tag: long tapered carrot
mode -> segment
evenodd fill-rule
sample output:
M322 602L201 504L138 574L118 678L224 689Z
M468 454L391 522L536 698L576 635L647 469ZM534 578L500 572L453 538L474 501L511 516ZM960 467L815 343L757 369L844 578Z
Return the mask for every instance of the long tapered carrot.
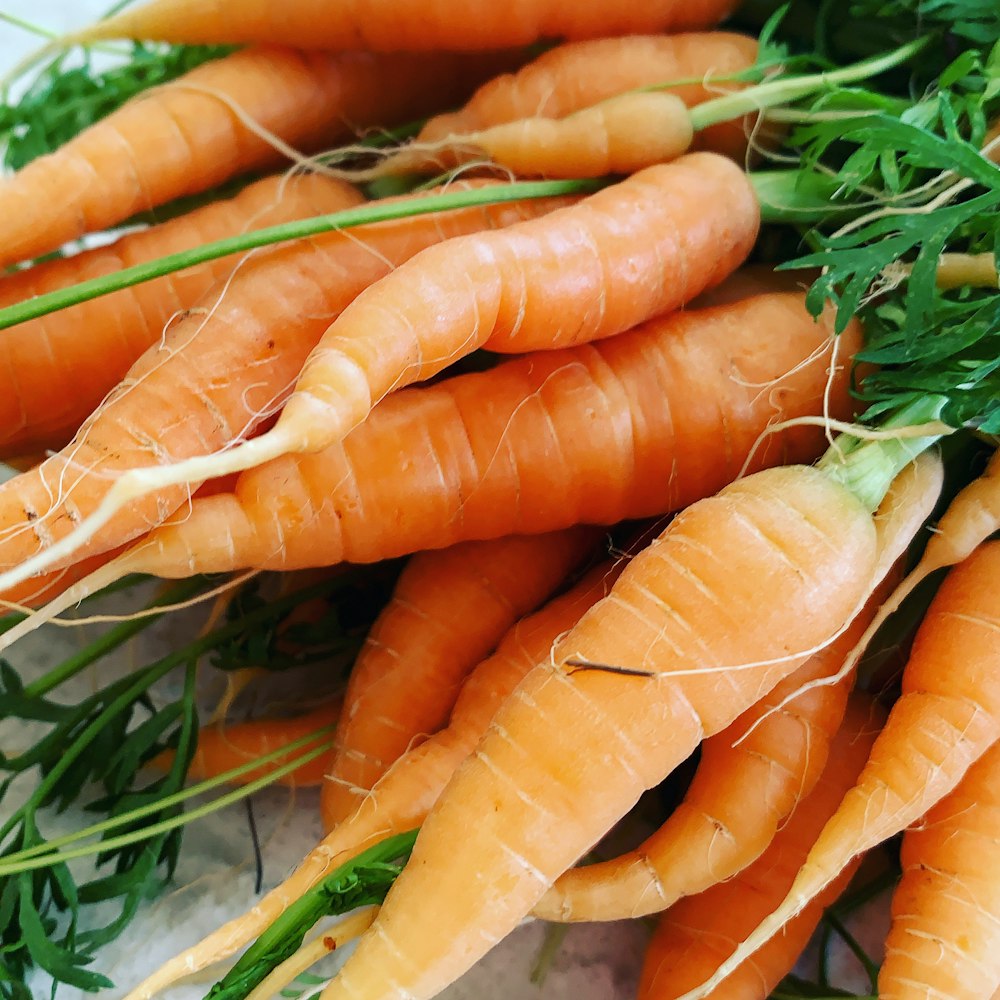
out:
M390 601L372 627L352 671L321 802L324 823L328 827L351 814L393 762L415 742L436 732L446 721L468 671L489 654L512 624L543 601L596 544L597 532L582 528L531 537L511 536L484 542L467 542L446 549L416 554L402 573Z
M997 640L1000 618L1000 543L986 544L948 575L919 628L903 677L902 692L857 784L848 792L835 815L829 820L783 902L755 929L712 979L685 995L685 1000L705 996L732 968L764 943L831 881L854 856L906 828L952 790L967 770L1000 736L1000 644Z
M554 881L633 805L642 791L658 783L706 737L720 731L844 627L866 601L886 554L879 551L873 518L854 494L820 469L791 466L759 472L684 510L654 543L633 559L607 598L592 608L503 705L477 749L460 768L423 824L408 864L389 893L375 924L322 995L324 1000L433 997L514 928ZM650 672L648 677L623 675L602 665ZM413 917L432 906L434 924Z
M850 409L844 365L859 343L859 327L849 326L840 345L842 365L828 378L831 318L816 323L805 309L803 294L765 293L710 308L675 313L598 344L511 360L490 370L391 395L343 443L312 456L286 457L240 476L234 491L196 502L94 577L70 589L47 612L55 613L123 574L140 571L168 577L249 567L287 569L377 560L408 552L508 534L533 534L581 523L608 524L679 508L722 487L738 475L750 449L771 421L821 412L828 383L831 414L846 416ZM817 428L799 428L754 454L754 467L816 455L823 438ZM42 621L42 615L0 637L0 649ZM781 339L763 337L759 331L781 329Z
M223 258L205 265L170 275L17 326L0 334L0 457L64 446L143 352L162 337L165 325L182 317L217 281L221 281L234 269L234 258ZM347 185L315 174L288 178L271 178L253 184L232 199L213 203L160 225L124 236L111 244L72 257L44 263L10 275L0 282L0 306L228 235L292 219L341 210L363 202L362 195Z
M37 159L11 177L0 179L0 266L43 254L85 234L110 227L133 215L182 196L201 192L243 172L278 165L286 156L268 133L285 145L310 152L353 135L363 126L392 124L450 104L489 74L490 64L478 68L468 57L305 53L274 47L244 50L197 67L179 79L140 95L51 154Z
M572 869L561 876L532 912L542 919L565 921L626 919L664 910L682 897L700 893L738 873L767 850L780 826L810 793L826 764L832 741L840 728L854 676L850 672L833 684L813 685L796 698L802 685L834 675L884 598L886 587L880 587L851 626L719 734L703 742L699 767L684 798L661 828L635 850L608 861ZM928 503L911 504L916 528L932 513ZM920 490L917 499L933 502L940 490L940 463L931 472L938 475L935 489Z
M995 744L967 772L957 787L904 835L901 854L902 878L893 895L892 919L878 980L879 996L889 1000L915 1000L926 997L947 997L951 1000L974 1000L992 995L1000 986L1000 853L997 829L1000 818L1000 744Z
M818 833L862 768L885 715L870 698L854 695L843 724L832 741L830 759L813 791L801 804L758 861L731 880L678 903L663 915L646 953L639 989L639 1000L675 1000L683 990L716 968L732 949L732 944L783 896ZM790 971L821 917L823 908L834 900L850 881L860 857L776 939L738 969L711 994L711 1000L765 1000L783 976Z
M316 451L342 440L385 395L409 383L425 380L480 346L503 352L558 348L615 335L647 319L684 304L731 273L751 251L759 224L759 207L747 177L733 162L710 153L695 153L667 165L649 168L570 206L491 235L474 234L447 242L437 254L432 246L384 278L333 322L309 357L273 429L226 452L178 462L163 453L132 474L78 477L78 482L60 493L61 504L44 503L30 529L8 537L0 550L0 564L17 566L0 574L0 591L29 576L87 551L80 547L97 533L95 544L109 547L121 540L121 528L101 529L112 518L159 520L186 498L184 486L251 467L288 453ZM23 510L13 516L24 525Z
M520 0L504 6L482 0L466 3L459 18L448 4L423 0L357 0L352 4L334 5L313 0L291 0L279 7L265 0L218 2L208 6L199 0L157 0L106 19L63 39L63 43L123 37L192 43L213 40L237 43L269 40L302 48L363 49L375 51L474 51L527 44L545 38L589 38L642 32L677 31L710 27L727 15L736 4L734 0L647 0L643 4L617 5L601 2L568 3L564 0Z
M229 447L249 434L282 404L307 356L329 324L361 290L422 249L438 241L478 229L505 225L552 209L553 202L532 202L476 207L325 234L258 253L222 285L209 291L191 316L172 326L162 341L148 349L131 368L120 393L115 393L91 416L68 447L33 470L0 486L0 554L2 562L18 562L21 553L45 549L99 503L117 472ZM106 535L91 548L95 551L111 548L145 530L184 502L189 492L186 487L173 494L162 494L120 513Z
M415 144L438 144L452 135L458 136L531 117L559 119L621 93L674 80L692 81L667 88L689 108L738 85L720 79L750 68L757 58L757 40L730 32L694 32L671 35L649 35L566 43L548 51L515 73L499 75L480 87L459 111L439 115L429 120L415 139ZM744 121L711 127L696 137L695 148L708 149L742 160L747 144Z
M258 902L251 911L221 927L199 943L170 961L130 992L128 1000L148 999L181 977L231 955L267 927L293 901L322 877L332 864L340 864L387 836L419 825L463 759L473 750L498 708L565 630L570 629L593 604L606 595L624 564L595 566L575 587L516 624L501 641L495 653L476 667L463 685L447 727L397 760L375 785L372 794L362 800L353 814L328 830L327 836L312 850L292 875Z

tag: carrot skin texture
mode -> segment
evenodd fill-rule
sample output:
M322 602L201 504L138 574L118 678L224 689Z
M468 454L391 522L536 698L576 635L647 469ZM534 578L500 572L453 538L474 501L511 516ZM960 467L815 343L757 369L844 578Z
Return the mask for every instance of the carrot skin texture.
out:
M566 871L533 911L541 919L567 921L627 919L665 910L679 899L701 893L735 875L768 850L782 824L811 792L827 764L832 742L840 729L854 677L852 672L833 684L814 687L788 701L806 683L835 675L885 595L881 586L852 625L721 732L702 743L702 759L685 797L661 828L636 849L611 860Z
M995 744L968 771L955 789L904 835L901 856L903 874L892 899L893 917L878 981L879 995L887 1000L914 1000L929 996L946 996L955 1000L973 1000L993 994L1000 986L1000 891L996 874L1000 869L997 829L1000 822L1000 744Z
M800 664L861 607L873 582L878 548L872 518L856 499L816 469L799 466L767 470L737 482L680 514L660 537L628 565L609 596L589 611L546 661L534 669L497 714L475 753L463 764L424 823L410 860L389 894L374 926L324 993L323 1000L429 998L459 976L515 926L559 876L632 806L642 792L658 783L705 738L721 730ZM567 672L568 658L652 670L654 678L623 677L599 671ZM437 915L432 928L412 918L430 905Z
M1000 609L1000 543L990 543L979 548L974 555L950 572L935 597L917 633L902 680L902 691L859 779L824 828L783 903L740 946L738 957L755 950L832 880L853 857L905 829L954 789L970 766L1000 738L1000 650L996 638ZM685 994L685 1000L708 995L715 979Z
M235 261L230 256L75 306L3 331L0 343L0 459L29 451L62 448L141 354L162 336L166 324L189 308L234 269ZM346 185L314 174L290 178L270 178L253 184L229 200L213 203L157 226L124 236L112 244L71 257L43 263L5 277L0 283L0 307L79 282L243 231L348 208L363 203L362 196Z
M798 807L764 854L736 877L695 896L685 898L664 914L648 947L639 988L639 1000L674 1000L684 989L715 968L737 939L784 894L820 829L863 766L884 715L867 697L853 696L844 723L833 740L830 758L812 793ZM764 1000L791 969L822 916L822 910L844 891L861 858L840 875L834 884L762 951L742 966L710 995L712 1000Z
M389 603L372 627L353 668L346 693L344 714L336 734L336 745L321 798L321 811L326 829L350 815L393 762L418 740L433 734L445 724L467 673L492 651L507 630L554 591L597 542L596 530L571 529L553 534L473 542L415 555L400 577Z
M759 205L745 173L729 160L709 153L695 153L668 164L649 168L550 215L491 234L474 234L423 251L362 295L331 325L307 361L274 430L290 443L285 450L315 451L343 439L385 395L408 384L426 380L480 346L502 353L557 349L612 336L680 306L724 280L749 255L759 228Z
M210 317L195 313L172 327L163 341L147 350L129 370L125 386L89 418L71 445L35 469L0 486L0 562L9 567L66 534L103 497L114 474L126 468L147 467L220 449L253 432L286 397L308 354L332 319L365 287L429 244L483 227L501 226L551 209L553 203L535 202L468 209L371 226L299 241L254 255L222 290L213 289L201 300ZM148 529L187 500L187 487L144 498L125 509L74 558L111 548Z
M265 0L254 0L206 5L202 0L156 0L141 7L120 13L71 36L74 40L123 37L191 43L215 41L242 43L267 40L302 48L357 49L376 51L480 51L505 46L518 46L549 38L585 38L648 32L673 32L714 26L732 11L736 0L651 0L637 5L582 4L556 0L521 0L501 5L480 0L465 5L462 17L457 18L453 7L438 0L430 5L424 0L366 0L332 7L316 0L294 0L279 7Z
M757 40L729 32L696 32L671 35L634 36L566 43L548 51L518 71L497 76L479 88L461 109L430 118L414 142L432 144L457 136L532 117L561 118L624 92L674 80L698 80L666 89L690 108L717 95L721 89L740 89L741 84L712 80L746 70L757 60ZM718 152L742 163L747 150L748 119L710 127L695 136L693 148Z
M138 96L55 152L35 160L12 177L0 179L0 266L36 257L84 234L104 229L176 198L208 190L233 176L286 163L285 155L243 123L226 99L250 119L291 146L311 153L356 134L358 127L390 125L447 105L463 95L488 73L489 64L480 69L467 59L453 56L380 56L367 53L305 53L274 47L247 49L197 67L179 79Z
M342 444L312 456L289 456L240 475L234 493L195 502L184 516L155 530L126 557L127 569L171 577L246 567L282 568L374 561L407 552L511 533L534 534L579 523L608 524L676 509L719 489L737 475L752 445L769 421L821 410L827 363L821 352L811 363L798 367L824 344L830 326L815 323L805 310L801 293L775 293L705 310L691 310L656 319L629 333L598 344L511 360L490 371L393 394ZM822 433L802 427L757 452L754 466L813 458L823 447ZM850 414L846 376L838 374L831 396L834 414ZM847 359L861 341L855 325L846 330L841 357ZM782 329L779 342L760 337L761 329Z

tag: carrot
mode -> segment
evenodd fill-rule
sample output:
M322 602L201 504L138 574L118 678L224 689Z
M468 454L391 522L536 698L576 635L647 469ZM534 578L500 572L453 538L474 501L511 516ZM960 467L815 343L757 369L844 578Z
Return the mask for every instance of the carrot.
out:
M555 880L649 789L686 758L703 739L720 731L833 637L860 610L890 555L879 550L874 519L854 494L821 469L793 466L759 472L688 508L625 569L609 596L594 606L502 706L474 754L466 760L426 818L407 865L389 893L375 924L322 995L323 999L405 997L420 1000L434 996L515 927ZM649 677L624 676L601 665L648 671ZM415 911L436 913L434 922L415 920Z
M61 39L61 45L113 38L131 38L190 43L213 41L244 43L264 40L303 48L364 49L375 51L475 51L528 44L546 38L590 38L641 32L672 32L713 26L733 9L736 0L648 0L642 4L614 5L602 2L568 4L559 0L521 0L514 6L484 2L466 3L459 18L452 7L443 4L429 5L421 0L361 0L348 6L334 6L314 0L292 0L279 7L264 0L233 0L207 5L196 0L155 0L135 9L129 9Z
M143 351L160 339L166 325L177 320L235 266L232 258L223 258L210 264L163 277L15 327L0 334L0 458L35 449L62 448ZM320 176L300 176L292 179L272 178L255 183L230 200L213 203L165 223L122 237L112 244L68 258L50 261L7 276L0 284L0 306L5 305L244 230L351 207L363 201L361 195L347 185Z
M291 876L261 899L250 912L226 924L197 945L169 961L130 993L128 1000L148 999L181 977L229 956L266 928L296 898L319 880L331 866L353 857L390 834L404 831L419 825L463 759L474 749L497 709L564 631L572 627L587 609L607 593L622 566L599 565L569 591L549 602L543 609L517 623L501 641L495 653L476 667L469 675L456 702L448 726L395 761L348 818L334 826Z
M901 694L859 780L824 829L783 902L751 934L709 982L685 995L686 1000L705 996L728 971L776 933L844 868L851 858L902 830L932 807L956 786L966 771L1000 736L1000 674L996 634L1000 611L1000 590L994 585L1000 571L1000 543L987 544L950 573L935 598L918 631L903 677Z
M904 835L901 856L903 875L893 897L892 920L878 982L880 996L890 1000L934 996L971 1000L992 995L1000 986L1000 902L996 874L1000 869L1000 851L996 834L1000 803L1000 744L995 744L970 768L955 789Z
M673 1000L690 985L711 972L732 949L732 944L780 899L822 827L863 767L883 715L870 698L854 695L851 700L844 723L832 741L830 760L812 793L804 800L758 860L730 881L715 886L697 896L684 899L663 915L647 950L639 988L639 1000ZM851 879L860 857L778 937L769 942L768 947L738 969L711 994L712 1000L765 1000L792 966L821 918L823 908L833 902Z
M261 718L230 725L220 724L203 727L199 733L197 747L188 770L188 779L199 780L215 777L337 722L342 710L342 699L337 698L325 702L309 712L290 718ZM300 766L293 771L277 779L275 783L293 788L321 785L328 767L328 760L319 757ZM285 763L287 758L278 758L269 764L239 776L233 783L245 785L264 777ZM163 754L153 764L169 764L172 754Z
M552 203L531 202L474 208L368 226L299 241L255 255L222 287L209 292L191 316L176 324L131 367L121 391L113 394L86 422L72 444L31 472L4 483L0 490L0 559L9 565L65 534L100 502L116 472L224 448L255 430L282 402L323 330L362 289L429 244L479 228L502 225L551 209ZM93 552L113 547L147 529L187 499L187 488L170 495L162 494L119 514L109 533L90 548ZM14 584L0 584L0 593Z
M403 121L452 102L489 73L489 63L479 68L467 58L439 55L430 58L396 55L305 53L270 47L242 51L202 65L174 81L139 95L55 152L35 160L12 177L0 179L0 266L40 255L89 232L103 229L176 198L204 191L236 175L281 164L291 146L313 151L355 134L358 127Z
M812 790L826 764L832 741L840 729L854 677L847 673L834 684L813 684L797 697L800 687L836 672L886 593L881 586L848 628L723 731L703 743L701 761L685 797L663 826L638 848L609 861L573 869L562 875L533 911L541 919L564 921L626 919L664 910L681 898L705 891L740 872L768 849L782 824ZM930 515L930 508L918 502L914 511L917 527ZM934 490L922 491L924 499L940 491L940 478Z
M700 152L642 172L563 209L494 234L473 234L425 251L362 294L332 323L307 361L273 430L222 455L202 446L202 457L179 462L162 453L155 471L147 451L144 469L98 480L86 474L64 492L61 505L44 504L37 512L62 512L69 503L75 516L38 520L16 536L21 544L0 547L0 561L17 567L0 574L0 591L73 555L85 554L82 544L97 533L95 544L108 547L122 539L120 525L99 533L112 516L160 520L186 498L184 489L166 489L246 469L288 453L316 451L338 442L367 416L375 402L401 386L429 378L480 346L503 352L556 348L612 336L644 320L677 307L721 281L750 253L759 224L759 209L747 176L728 159ZM14 517L24 524L24 511L17 508Z
M627 334L597 344L510 360L489 371L392 394L343 443L312 456L288 457L240 476L234 492L195 502L100 573L70 590L47 610L53 614L130 571L172 577L250 567L283 569L374 561L404 553L508 534L535 534L579 523L604 524L675 510L735 479L760 433L773 420L821 412L826 385L831 316L817 324L805 310L802 293L763 294L711 308L681 312L653 320ZM755 454L754 466L815 456L823 437L815 428L799 428ZM831 413L844 416L850 410L845 373L839 369L830 383ZM843 335L841 358L847 359L859 344L859 328L852 324ZM0 637L0 650L46 618L40 615ZM760 332L779 329L781 338L763 337Z
M689 108L718 94L720 90L740 87L721 79L751 68L757 58L757 40L734 33L718 31L591 40L567 43L550 50L516 72L497 76L479 88L460 110L430 118L414 141L417 146L438 144L452 136L458 136L531 117L559 119L624 92L677 80L693 80L666 88ZM741 161L746 151L747 120L715 126L700 133L695 140L695 148L708 149Z
M533 537L507 537L492 541L463 543L447 549L416 554L402 573L391 600L372 627L352 671L346 695L344 716L336 734L335 750L320 805L327 828L351 814L393 762L419 740L437 731L446 721L466 674L493 649L508 628L547 597L594 546L597 532L577 529Z

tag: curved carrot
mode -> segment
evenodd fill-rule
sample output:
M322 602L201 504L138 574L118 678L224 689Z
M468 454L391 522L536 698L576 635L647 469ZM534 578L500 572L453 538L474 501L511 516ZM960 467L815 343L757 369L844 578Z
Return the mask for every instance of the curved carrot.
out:
M839 668L884 597L885 586L879 588L849 627L722 732L702 743L700 763L685 797L661 828L636 849L609 861L572 869L562 875L532 912L541 919L565 921L625 919L662 911L683 897L701 893L732 877L768 850L782 824L811 792L826 765L832 741L839 731L854 678L852 671L831 684L813 683L797 696L803 685L830 678ZM932 490L922 491L915 513L917 526L928 517L941 485L939 476Z
M322 877L332 864L340 864L385 837L420 825L461 762L473 750L498 708L539 660L545 657L560 635L573 626L590 607L608 593L623 563L598 566L568 592L549 602L544 608L520 621L504 637L494 654L478 665L466 679L451 715L448 726L395 761L351 815L331 829L289 878L258 901L251 911L219 928L200 943L172 959L129 994L130 1000L151 997L178 979L230 955L266 928L290 903Z
M223 258L200 267L170 275L13 327L0 334L0 458L35 450L62 447L143 352L163 335L165 325L178 319L212 287L234 269L234 259ZM44 263L7 276L0 283L0 306L242 231L347 208L364 201L360 194L345 184L319 176L307 175L290 178L270 178L253 184L232 199L213 203L157 226L121 237L114 243L67 258Z
M377 401L402 386L427 379L481 346L500 352L558 348L611 336L683 304L724 279L748 255L758 231L759 207L747 177L731 160L699 152L662 166L649 168L568 207L493 234L471 234L423 252L358 297L328 329L303 366L294 389L272 430L221 455L203 446L200 457L179 461L161 453L132 474L78 477L86 504L71 486L62 504L75 507L73 519L36 520L21 546L0 548L0 561L18 565L0 575L0 590L85 550L80 547L115 516L158 521L185 500L185 485L256 466L285 454L316 451L336 443L363 421ZM108 529L99 543L108 547L121 539L121 531ZM14 554L35 550L30 560Z
M332 6L322 0L291 0L279 6L268 0L231 0L207 5L199 0L155 0L145 5L119 13L62 39L61 44L121 37L191 43L215 41L238 43L269 40L302 48L365 49L376 51L472 51L527 44L545 38L584 38L658 31L666 32L709 27L723 19L735 5L735 0L652 0L630 5L599 2L567 3L563 0L517 0L513 3L498 4L482 0L465 3L459 18L452 6L440 2L429 4L424 0L358 0L350 4Z
M719 94L720 90L736 89L741 86L721 79L751 68L757 59L757 40L738 34L718 31L596 39L567 43L550 50L515 73L497 76L479 88L460 110L431 118L415 139L415 144L437 144L453 135L458 136L531 117L559 119L624 92L677 80L695 80L666 88L689 108ZM741 161L747 148L747 123L742 121L713 126L695 137L695 148L713 150Z
M71 444L39 467L0 486L0 564L16 564L71 531L102 500L116 473L226 448L254 431L282 402L323 330L361 290L428 245L477 229L501 226L551 209L552 203L531 202L459 210L352 229L294 242L252 256L229 281L209 292L191 316L176 324L132 366L123 385L87 421ZM145 530L185 502L190 492L186 487L169 494L163 493L118 514L113 525L88 548L88 552L111 548Z
M658 783L706 737L719 732L825 643L858 612L871 591L880 558L873 518L854 495L819 469L797 466L761 471L684 510L657 540L631 560L608 597L594 606L502 706L475 753L466 760L428 815L407 865L389 893L375 924L322 995L324 1000L405 996L420 1000L434 996L515 927L555 880L635 803L642 792ZM649 671L649 677L623 676L600 665ZM414 919L430 907L436 915L433 923Z
M511 534L534 534L580 523L606 524L676 509L719 489L738 475L749 451L769 422L822 411L832 318L816 323L806 311L802 292L764 294L710 308L680 312L648 322L630 333L597 344L510 360L494 369L392 394L342 444L312 456L288 457L241 475L234 492L196 501L101 573L67 592L48 612L54 613L128 572L146 572L168 577L249 567L286 569L378 560L416 550ZM753 467L815 456L824 439L817 428L796 428L756 453ZM843 368L830 381L831 413L846 416L851 410ZM859 345L859 327L849 326L840 356L846 360ZM1 649L40 622L41 616L0 638ZM781 329L780 339L761 334Z
M903 830L956 787L966 770L1000 737L1000 645L996 642L1000 615L1000 543L984 545L948 575L919 628L903 678L902 692L859 780L824 829L783 902L753 932L712 979L684 996L688 1000L705 996L728 971L776 933L844 868L852 857Z
M416 554L402 573L391 599L371 629L355 663L347 689L344 715L336 734L335 749L320 803L325 826L329 828L352 813L391 764L419 739L433 734L445 723L466 674L494 648L507 630L548 596L596 544L596 531L572 529L552 534L530 537L506 537L492 541L463 543L447 549Z
M830 759L811 794L803 801L760 858L730 881L721 883L698 895L682 900L664 914L648 947L639 988L639 1000L675 1000L683 990L715 969L737 940L783 896L825 821L861 771L884 716L872 699L854 694L847 709L846 719L832 740ZM788 974L822 916L822 910L844 890L860 861L860 857L816 900L791 923L783 935L737 969L710 995L712 1000L765 1000L784 975Z
M89 232L104 229L175 198L207 190L233 176L282 163L289 146L314 151L356 134L356 128L404 121L453 101L488 74L489 64L479 68L466 58L444 55L429 58L399 55L304 53L278 48L249 49L200 65L179 79L139 95L50 155L35 160L12 177L0 179L0 266L41 255Z
M971 767L955 789L904 835L901 856L902 878L893 896L892 919L878 980L879 996L889 1000L914 1000L931 996L970 1000L991 996L1000 986L1000 887L996 884L1000 863L1000 842L996 836L1000 814L1000 744L996 744Z

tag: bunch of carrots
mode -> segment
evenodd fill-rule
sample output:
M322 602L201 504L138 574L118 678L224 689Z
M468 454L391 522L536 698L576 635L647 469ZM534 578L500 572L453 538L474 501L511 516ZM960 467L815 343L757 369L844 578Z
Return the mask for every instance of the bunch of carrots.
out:
M20 637L134 574L178 581L149 614L221 592L221 604L193 645L70 707L48 693L143 626L125 621L88 651L27 685L4 664L0 692L15 714L53 727L35 748L0 758L5 771L39 775L27 805L0 819L0 997L27 998L32 967L86 991L105 987L99 945L119 931L149 888L131 873L175 865L185 781L319 785L325 837L282 884L130 989L127 1000L149 1000L182 978L229 959L213 1000L278 996L335 947L358 936L357 948L317 995L324 1000L431 1000L527 918L566 923L657 916L639 1000L789 996L798 954L869 852L906 830L885 959L871 981L877 996L987 999L1000 989L995 792L1000 726L1000 545L1000 461L970 477L1000 430L997 249L1000 14L959 4L854 0L849 17L882 33L884 50L854 51L865 34L822 3L741 12L733 0L469 4L462 11L414 0L215 4L147 0L48 44L10 79L37 72L34 85L4 106L10 171L0 192L0 457L23 470L0 487L0 595L10 609L0 645L15 666ZM197 658L210 651L231 664L254 647L270 667L312 656L353 660L346 684L304 715L197 727ZM28 157L17 151L72 71L63 51L118 39L177 69ZM43 837L44 810L86 779L102 783L109 818L87 832L117 874L78 889L62 841ZM617 857L579 863L642 798L693 759L698 764L677 805L645 842ZM409 557L378 614L356 612L357 595L399 557ZM191 699L163 714L149 711L148 688L177 667ZM862 657L895 641L908 650L900 679L877 673ZM121 919L88 929L78 904L124 895ZM248 577L323 569L299 589L293 574L264 600Z

